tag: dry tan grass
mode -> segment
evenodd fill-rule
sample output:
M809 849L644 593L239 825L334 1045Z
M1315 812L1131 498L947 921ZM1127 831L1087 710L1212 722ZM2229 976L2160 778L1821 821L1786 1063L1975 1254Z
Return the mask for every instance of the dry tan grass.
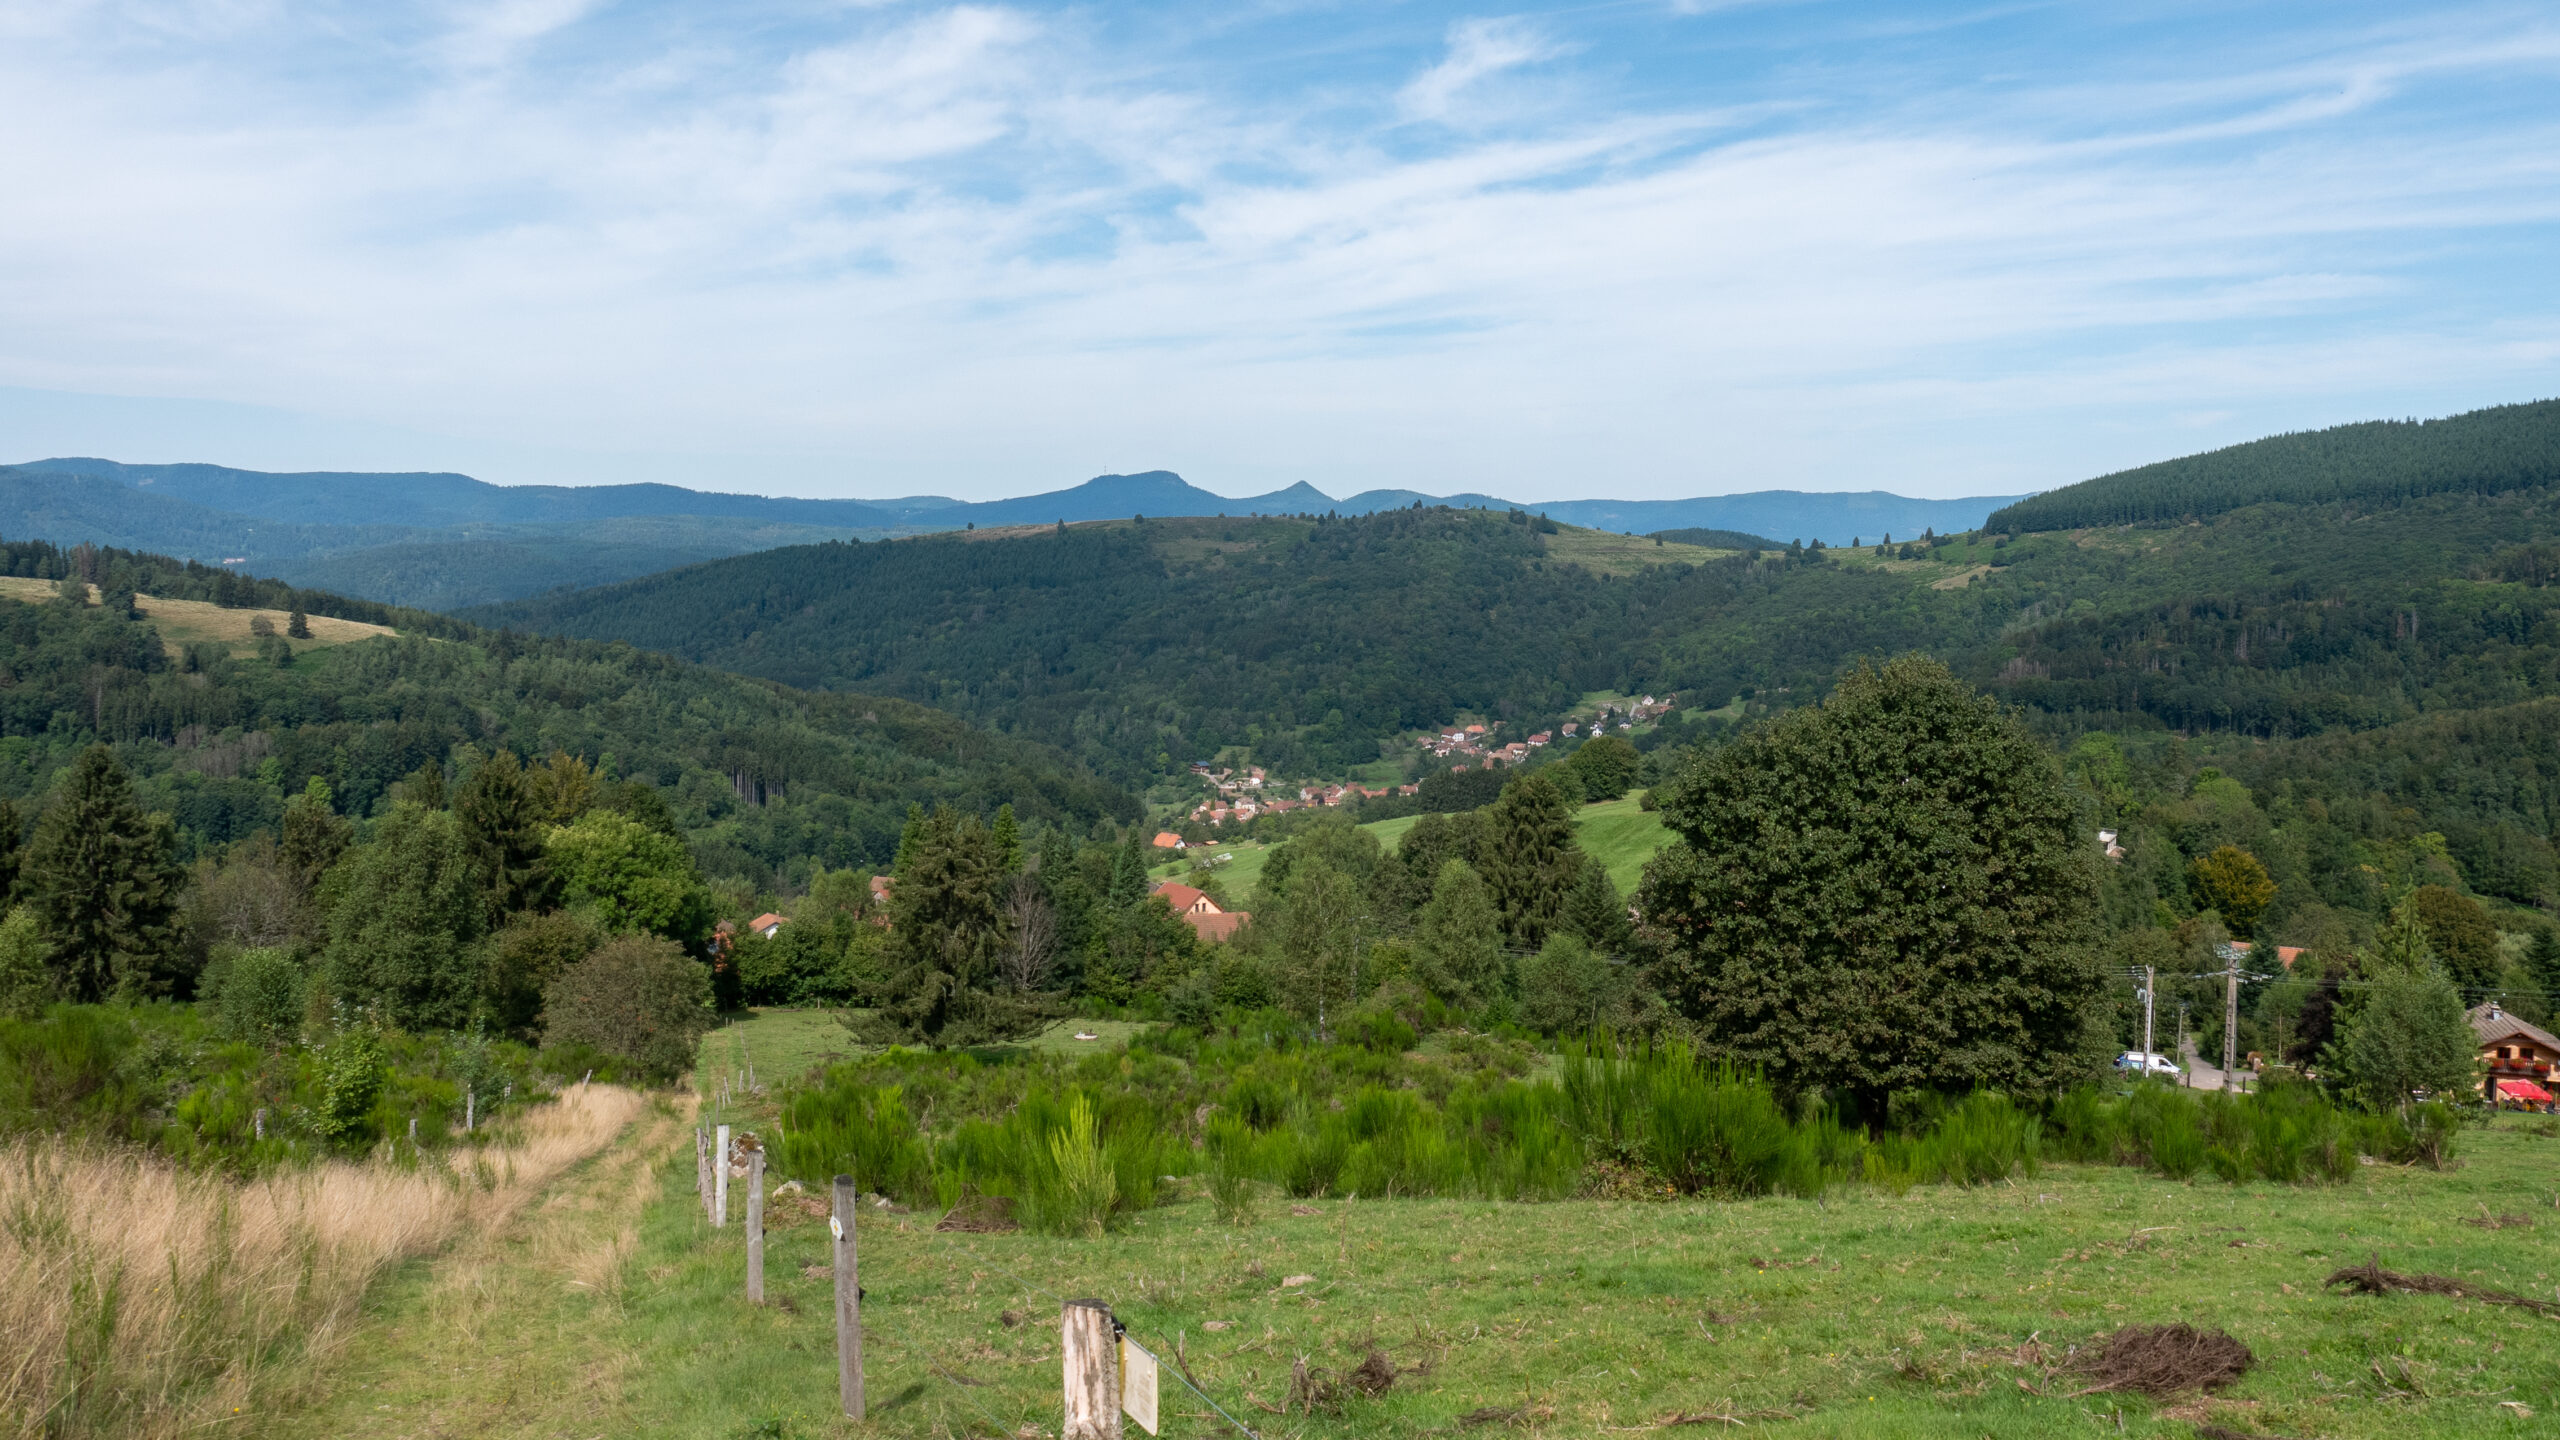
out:
M228 608L201 601L175 600L138 594L135 604L174 651L189 642L224 643L241 652L254 647L253 621L262 616L280 637L286 632L290 617L287 610ZM380 636L397 635L392 627L316 615L306 616L311 637L289 641L297 650L327 647ZM57 582L23 577L0 577L0 596L39 604L55 599ZM90 604L102 600L97 586L90 585Z
M452 1151L440 1167L331 1163L245 1182L182 1172L145 1157L23 1142L0 1149L0 1433L16 1436L160 1436L229 1426L232 1416L256 1413L261 1387L330 1350L346 1336L367 1286L389 1266L438 1249L465 1228L487 1229L569 1166L607 1145L645 1107L643 1096L615 1086L577 1086L529 1115L500 1145Z

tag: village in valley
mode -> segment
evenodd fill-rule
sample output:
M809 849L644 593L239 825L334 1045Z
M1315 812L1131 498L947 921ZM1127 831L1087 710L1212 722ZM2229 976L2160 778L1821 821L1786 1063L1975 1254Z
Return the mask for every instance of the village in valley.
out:
M1502 737L1509 727L1500 721L1456 721L1435 730L1407 735L1387 759L1415 777L1444 767L1449 773L1522 765L1550 746L1570 746L1608 732L1630 733L1677 710L1677 696L1669 693L1592 703L1588 711L1510 741ZM1291 786L1257 765L1223 766L1196 760L1189 768L1210 790L1188 813L1189 821L1214 827L1244 824L1259 816L1286 814L1296 810L1334 807L1418 792L1419 779L1379 786L1354 780L1307 780Z

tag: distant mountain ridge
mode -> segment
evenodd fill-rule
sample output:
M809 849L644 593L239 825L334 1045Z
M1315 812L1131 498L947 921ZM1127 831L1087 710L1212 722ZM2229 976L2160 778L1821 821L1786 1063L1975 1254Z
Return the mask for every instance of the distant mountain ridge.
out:
M1966 530L2015 496L1926 501L1877 492L1834 494L1782 491L1664 501L1570 500L1522 503L1473 492L1444 496L1381 488L1338 500L1304 481L1263 495L1231 498L1197 487L1170 470L1103 475L1061 490L978 503L931 495L868 500L773 497L648 483L589 487L501 486L452 472L263 472L203 463L137 464L92 457L56 457L0 468L0 534L68 544L87 542L243 565L256 573L390 603L445 610L518 600L561 587L606 584L725 556L830 539L878 539L954 530L1127 519L1326 514L1357 516L1415 506L1534 511L1573 525L1635 533L1691 528L1840 544L1857 538Z

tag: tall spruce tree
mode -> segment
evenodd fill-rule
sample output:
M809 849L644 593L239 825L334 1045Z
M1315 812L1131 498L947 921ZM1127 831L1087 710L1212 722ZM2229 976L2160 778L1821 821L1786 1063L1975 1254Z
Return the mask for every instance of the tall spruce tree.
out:
M484 882L492 924L510 914L548 908L557 892L546 860L544 815L515 754L501 750L483 762L461 788L453 809Z
M23 857L23 822L15 805L7 800L0 800L0 912L4 912L12 902Z
M1576 846L1570 812L1553 779L1533 771L1510 781L1488 812L1486 830L1477 850L1476 867L1486 881L1511 945L1529 950L1542 946L1578 876L1583 857Z
M1661 813L1678 838L1651 866L1636 907L1668 946L1655 975L1715 1053L1761 1070L1786 1090L1851 1086L1873 1116L1893 1090L2037 1089L2088 1073L2096 1040L2087 1025L2103 979L2095 956L2096 862L2052 755L2022 725L1934 661L1912 656L1849 676L1821 706L1798 710L1692 762L1666 792Z
M129 779L107 746L96 745L81 753L61 782L26 851L21 882L36 911L64 997L93 1002L118 991L141 993L166 990L173 980L179 940L178 911L183 875L173 858L173 840L167 818L144 814L132 797Z
M1453 857L1442 862L1430 896L1417 916L1413 942L1417 975L1428 989L1446 1002L1464 1008L1480 1008L1503 996L1509 988L1509 972L1498 913L1480 876L1464 860Z
M1012 804L1008 802L998 806L992 828L992 836L1001 864L1008 873L1018 872L1022 868L1023 854L1019 823Z
M1046 1015L1034 1001L1008 990L1003 968L1008 932L1009 879L991 831L976 819L939 806L917 824L890 898L891 934L896 969L886 986L886 1001L874 1017L846 1022L875 1039L938 1047L990 1043L1018 1038L1036 1030Z
M1602 865L1595 863L1586 864L1566 900L1559 922L1561 928L1581 938L1594 952L1604 957L1622 957L1632 945L1633 935L1624 899Z
M1147 894L1148 840L1142 824L1133 823L1127 829L1113 865L1108 900L1115 910L1135 906Z

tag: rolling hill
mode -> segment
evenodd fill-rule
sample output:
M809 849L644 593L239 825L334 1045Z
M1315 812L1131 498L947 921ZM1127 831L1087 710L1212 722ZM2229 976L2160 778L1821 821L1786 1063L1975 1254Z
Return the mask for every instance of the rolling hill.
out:
M883 863L893 855L908 804L948 802L982 814L1010 802L1023 814L1085 825L1137 815L1136 801L1047 745L988 733L941 712L891 697L808 693L617 646L483 631L445 616L400 610L122 550L68 552L38 541L0 544L0 739L0 799L43 795L60 767L96 740L120 747L146 806L174 817L182 851L192 854L273 826L287 798L318 777L345 812L367 814L418 767L501 746L534 756L560 749L652 787L711 875L767 886L796 869ZM254 633L256 617L281 633L294 607L310 613L310 641ZM93 579L86 605L58 599L59 578L75 570Z
M2528 563L2560 534L2551 486L2322 501L2254 495L2235 479L2207 521L1939 538L1945 543L1738 555L1441 507L1329 519L1171 519L1045 527L768 551L605 588L474 612L486 622L645 646L807 687L880 689L1063 744L1132 784L1239 743L1292 772L1374 760L1380 739L1467 711L1539 724L1588 691L1676 691L1688 708L1663 733L1674 740L1816 694L1858 658L1928 650L2064 736L2090 728L2285 737L2386 727L2433 713L2530 701L2560 682L2560 593L2542 582L2560 566ZM2480 423L2530 432L2538 412L2520 408Z
M498 486L453 473L259 472L206 464L135 464L73 456L0 468L0 535L70 544L91 543L232 563L302 585L413 607L451 609L618 581L711 559L789 545L971 529L1148 517L1362 515L1424 503L1493 510L1532 509L1584 526L1630 533L1670 527L1721 526L1838 542L1853 535L1967 528L2007 497L1927 502L1882 494L1834 496L1784 492L1660 502L1567 501L1525 506L1479 494L1436 500L1407 491L1373 491L1339 501L1303 482L1265 495L1232 499L1198 488L1169 471L1100 476L1064 490L978 503L928 496L875 501L809 499L698 491L658 483L584 487Z

